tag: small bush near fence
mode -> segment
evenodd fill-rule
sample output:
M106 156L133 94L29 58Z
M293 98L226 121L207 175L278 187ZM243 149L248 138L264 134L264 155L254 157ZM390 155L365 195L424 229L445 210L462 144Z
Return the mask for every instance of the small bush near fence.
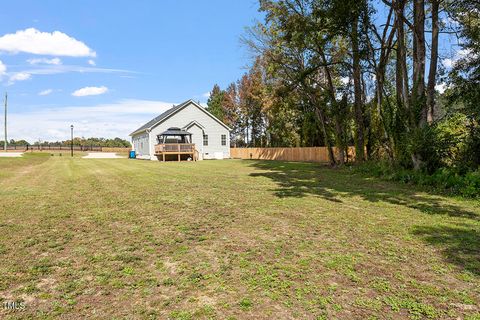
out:
M465 197L480 198L480 170L470 171L462 174L452 169L446 168L439 169L432 174L428 174L420 171L415 171L399 167L395 167L385 162L368 162L361 165L352 167L353 171L368 175L379 177L386 180L397 181L430 187L436 190Z

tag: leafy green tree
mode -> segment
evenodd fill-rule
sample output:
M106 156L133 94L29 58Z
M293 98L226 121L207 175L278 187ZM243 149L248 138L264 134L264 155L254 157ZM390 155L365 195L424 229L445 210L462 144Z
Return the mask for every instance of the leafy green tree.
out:
M214 116L223 121L224 119L225 114L222 105L225 93L216 83L210 93L210 96L207 102L208 107L207 108L208 111L214 115Z
M463 52L467 53L455 65L450 75L450 80L452 88L448 90L450 103L454 103L454 112L462 112L466 117L466 121L465 125L468 129L469 135L463 158L464 163L469 166L475 168L480 166L480 58L480 6L476 0L465 0L455 3L454 8L454 17L461 26L462 48Z
M480 80L479 9L477 0L444 1L440 0L383 0L379 2L370 0L258 0L265 19L251 27L243 40L255 56L251 68L236 82L223 91L216 84L208 102L209 110L233 128L231 140L234 145L263 146L327 146L331 165L341 164L347 161L347 146L356 145L356 160L387 158L390 163L431 173L443 167L458 168L462 172L478 168L480 161L480 106ZM447 75L449 79L448 100L435 90L439 79L438 56L439 44L446 20L452 18L458 26L456 32L461 35L462 51L467 54L457 62L453 71Z

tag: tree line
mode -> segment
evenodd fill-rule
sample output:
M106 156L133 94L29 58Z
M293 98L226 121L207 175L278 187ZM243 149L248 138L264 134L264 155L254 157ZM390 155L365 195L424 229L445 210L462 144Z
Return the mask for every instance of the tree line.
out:
M73 146L84 146L107 147L112 147L110 148L119 147L131 147L131 143L124 139L116 137L112 139L108 138L97 138L93 137L89 138L79 137L75 137L73 140ZM11 139L8 143L9 146L28 146L32 145L53 146L71 146L71 140L55 141L37 141L32 144L25 140L17 140ZM1 145L3 145L3 141L0 141Z
M259 0L259 7L265 18L249 28L242 40L254 55L252 66L241 78L223 89L215 84L208 101L208 110L232 128L232 144L239 146L326 146L332 166L347 163L347 149L350 144L356 146L356 161L384 159L393 164L431 173L443 167L455 167L462 171L479 168L480 162L480 26L480 4L474 0L383 0L379 1L359 0ZM450 66L444 66L440 57L445 48L440 45L447 38L457 40L458 52ZM336 157L334 147L338 150Z

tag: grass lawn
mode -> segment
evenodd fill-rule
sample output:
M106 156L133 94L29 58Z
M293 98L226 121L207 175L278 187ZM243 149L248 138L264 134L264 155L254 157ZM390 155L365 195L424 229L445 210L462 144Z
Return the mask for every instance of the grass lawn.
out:
M386 182L351 173L348 169L328 169L317 164L231 160L190 163L167 163L122 159L88 159L29 154L22 158L0 158L0 302L22 301L25 305L24 311L0 311L0 318L12 318L185 319L424 319L480 319L480 202L433 195L411 186Z

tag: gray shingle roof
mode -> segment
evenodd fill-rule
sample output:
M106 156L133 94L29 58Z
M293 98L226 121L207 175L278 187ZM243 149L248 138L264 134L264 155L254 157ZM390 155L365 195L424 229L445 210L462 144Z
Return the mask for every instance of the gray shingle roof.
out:
M192 135L188 131L180 129L181 128L175 127L170 127L172 128L167 128L169 129L165 131L160 134L161 135L173 136L176 135L181 136L188 135Z
M167 110L158 116L148 122L136 130L131 133L130 135L132 135L138 132L140 132L150 128L159 122L160 122L174 113L189 103L192 100L188 100L184 102Z

